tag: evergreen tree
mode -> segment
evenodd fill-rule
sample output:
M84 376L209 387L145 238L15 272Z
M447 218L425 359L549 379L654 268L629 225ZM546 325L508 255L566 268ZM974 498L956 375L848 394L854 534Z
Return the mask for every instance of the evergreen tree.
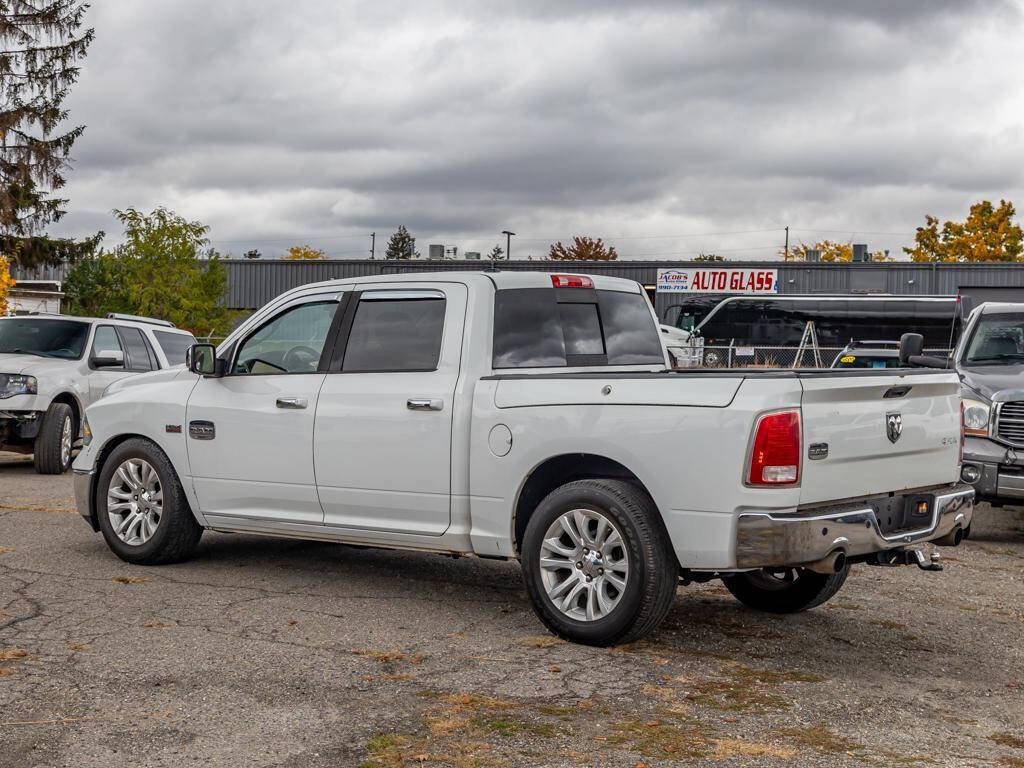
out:
M489 254L487 258L492 261L501 260L505 259L504 250L500 246L496 244Z
M412 237L404 225L400 225L396 231L389 239L385 253L385 259L396 260L407 260L419 258L420 254L415 249L415 238Z
M0 0L0 177L0 248L24 267L59 263L93 252L102 234L83 242L45 237L44 228L64 217L67 200L50 196L64 186L72 145L85 129L81 125L59 133L58 126L69 117L62 105L80 72L76 62L84 57L94 36L94 29L80 30L89 5L73 0Z

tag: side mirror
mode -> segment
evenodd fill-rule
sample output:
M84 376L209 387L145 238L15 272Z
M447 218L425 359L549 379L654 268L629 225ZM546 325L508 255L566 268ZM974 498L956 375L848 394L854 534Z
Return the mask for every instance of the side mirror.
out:
M902 367L907 367L910 363L910 357L920 356L923 350L924 339L922 335L917 333L905 333L900 337L899 352L899 361Z
M191 346L186 352L186 367L192 372L204 376L218 376L218 361L216 355L216 348L211 344L203 343L199 343Z
M94 368L119 368L124 366L124 353L120 350L105 350L100 354L92 357L91 362Z

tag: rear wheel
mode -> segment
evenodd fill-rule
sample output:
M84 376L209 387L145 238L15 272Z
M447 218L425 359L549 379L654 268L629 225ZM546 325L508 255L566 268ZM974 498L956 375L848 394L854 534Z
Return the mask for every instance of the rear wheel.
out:
M553 491L538 505L527 526L522 545L522 567L527 588L538 616L549 629L566 639L585 644L602 646L631 642L654 630L670 610L678 581L678 565L651 499L632 484L618 480L593 479L570 482Z
M130 439L115 448L103 464L96 485L97 517L102 534L112 551L127 562L146 565L177 562L188 558L195 549L203 530L194 518L177 475L169 459L155 444L143 439Z
M72 447L77 433L75 416L71 407L64 403L52 403L45 413L33 449L33 461L36 471L41 474L63 474L70 467Z
M849 574L849 565L835 574L822 574L803 568L767 568L732 575L722 579L725 586L741 603L755 610L780 614L796 613L813 608L824 603L838 592Z

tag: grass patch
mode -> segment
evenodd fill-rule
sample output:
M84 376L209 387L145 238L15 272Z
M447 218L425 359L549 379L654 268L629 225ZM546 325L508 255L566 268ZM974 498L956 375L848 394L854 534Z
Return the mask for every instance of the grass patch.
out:
M0 651L0 662L16 662L26 658L29 656L28 652L22 649L13 647ZM13 675L16 671L13 666L0 666L0 677Z
M787 747L764 743L750 742L744 740L728 738L715 739L713 755L714 759L723 760L738 757L772 757L789 760L797 754L797 750Z
M816 674L798 671L778 671L763 669L754 669L738 663L722 665L721 672L724 679L698 681L692 684L692 691L686 696L687 700L705 707L722 711L759 711L787 709L790 705L789 700L777 691L783 684L791 682L814 683L824 682L825 678Z
M990 736L989 739L999 745L1019 749L1024 749L1024 737L1009 733L995 733Z
M646 757L674 760L695 760L710 757L714 750L714 742L711 736L711 729L701 723L660 719L651 720L636 718L626 718L613 722L610 726L611 733L605 742L610 745L636 751Z
M677 718L662 717L657 719L628 718L613 722L610 727L611 734L607 739L606 744L641 753L643 757L662 760L687 761L706 759L723 760L748 757L771 757L789 760L797 754L797 750L791 747L727 737L719 737L711 726L695 721Z
M860 748L859 744L848 740L822 725L804 727L802 728L785 730L781 733L789 743L802 748L813 749L825 753L847 753Z
M549 723L533 722L513 716L499 716L497 717L475 717L471 719L471 725L482 730L496 733L506 736L513 736L523 734L547 738L557 735L557 729Z
M540 636L531 636L517 639L517 644L525 647L534 648L546 648L565 643L558 637L547 635Z
M380 733L371 738L367 744L368 759L360 765L360 768L389 768L406 765L406 757L411 756L410 749L416 740L408 735L393 733Z

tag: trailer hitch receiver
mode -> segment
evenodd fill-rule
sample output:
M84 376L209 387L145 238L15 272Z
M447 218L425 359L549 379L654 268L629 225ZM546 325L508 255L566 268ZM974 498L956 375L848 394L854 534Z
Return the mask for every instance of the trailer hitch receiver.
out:
M903 565L916 565L921 569L927 571L942 571L943 567L940 561L940 554L934 551L928 558L921 549L900 548L876 553L868 557L866 561L869 565L892 567Z

